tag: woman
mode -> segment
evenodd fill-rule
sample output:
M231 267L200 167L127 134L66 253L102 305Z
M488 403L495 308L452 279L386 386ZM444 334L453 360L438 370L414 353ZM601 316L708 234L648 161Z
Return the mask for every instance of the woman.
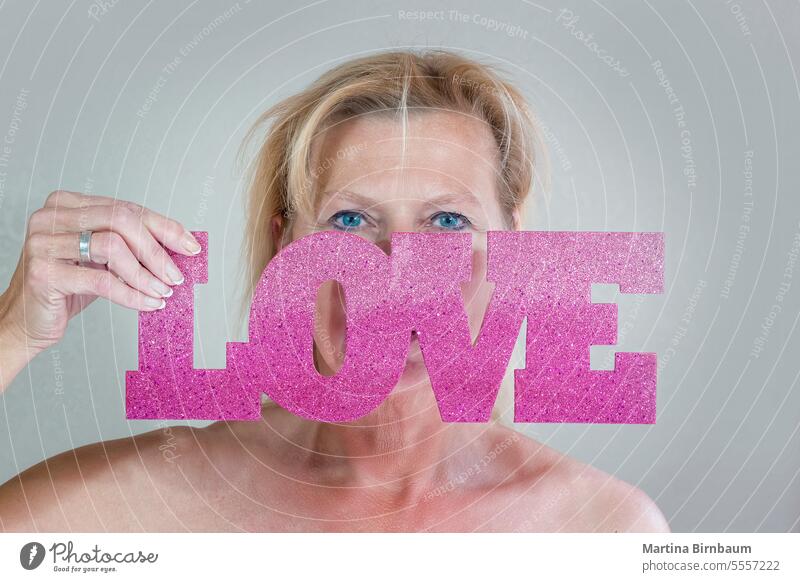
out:
M412 337L407 365L395 390L379 408L357 421L343 424L316 423L267 404L261 422L218 422L201 429L178 427L81 447L34 466L0 487L0 523L5 530L141 531L669 531L656 505L642 491L493 422L485 424L442 423L416 339ZM388 252L392 231L471 232L474 250L473 279L463 290L474 339L493 290L485 280L487 230L520 229L521 208L533 182L535 125L518 91L486 66L445 51L425 53L389 52L351 61L331 70L306 90L267 110L252 132L269 127L252 166L248 204L246 250L250 293L270 258L286 243L321 229L344 230L367 238ZM68 320L97 296L139 310L161 309L182 277L162 247L186 254L198 252L198 244L183 226L150 210L115 199L57 191L31 217L21 260L0 305L0 360L3 388L33 356L60 340ZM344 356L344 314L337 284L330 283L319 290L314 357L321 374L336 374ZM81 231L90 230L90 263L81 265Z

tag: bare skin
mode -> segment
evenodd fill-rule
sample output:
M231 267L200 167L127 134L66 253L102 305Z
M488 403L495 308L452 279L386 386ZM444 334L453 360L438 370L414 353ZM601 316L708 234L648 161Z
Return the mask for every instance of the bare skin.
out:
M261 422L218 422L202 429L177 427L85 446L41 462L0 487L0 528L8 531L670 531L662 513L642 491L496 423L478 424L442 423L416 339L412 339L407 365L398 386L381 406L355 423L327 424L302 419L274 406L265 406ZM440 112L411 116L406 126L388 117L351 120L331 128L314 142L314 158L318 173L318 207L287 224L277 217L273 222L274 237L283 244L317 230L344 227L389 251L391 232L461 230L473 233L473 280L463 288L473 339L477 334L492 290L485 280L485 231L519 227L519 215L503 216L496 185L497 152L492 136L482 123L456 113ZM32 321L19 319L21 298L32 285L12 285L0 304L0 343L10 348L0 356L3 385L34 355L60 338L56 330L43 338L25 335ZM344 350L342 303L335 285L322 288L318 304L317 366L322 374L336 373ZM154 226L156 240L179 251L181 233L176 226L166 241ZM165 277L163 262L150 259L141 276ZM143 299L126 291L128 303ZM91 288L73 287L92 297Z

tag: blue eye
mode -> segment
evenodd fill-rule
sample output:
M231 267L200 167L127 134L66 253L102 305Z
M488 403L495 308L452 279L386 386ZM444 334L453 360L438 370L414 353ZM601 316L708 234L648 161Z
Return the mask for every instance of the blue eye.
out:
M471 223L466 217L460 214L451 212L441 212L436 214L432 218L433 224L438 227L450 230L461 230Z
M330 221L333 226L342 230L349 230L357 228L361 226L364 219L363 215L354 211L342 211L335 214L330 220Z

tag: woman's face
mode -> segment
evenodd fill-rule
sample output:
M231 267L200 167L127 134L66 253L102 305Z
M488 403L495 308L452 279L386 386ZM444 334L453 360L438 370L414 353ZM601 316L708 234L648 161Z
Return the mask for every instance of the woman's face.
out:
M410 114L404 131L402 121L383 115L367 115L338 124L316 137L312 149L311 167L318 195L315 213L295 216L288 234L291 241L320 230L341 230L367 238L389 253L392 232L467 232L472 234L473 253L472 280L462 286L473 342L477 335L494 286L486 281L486 231L507 229L510 222L504 219L497 193L498 149L489 127L478 119L452 112ZM328 282L321 287L318 295L315 328L315 356L318 371L330 376L341 368L345 351L345 323L344 298L338 283ZM411 344L407 363L399 388L425 380L427 374L416 337L409 337Z

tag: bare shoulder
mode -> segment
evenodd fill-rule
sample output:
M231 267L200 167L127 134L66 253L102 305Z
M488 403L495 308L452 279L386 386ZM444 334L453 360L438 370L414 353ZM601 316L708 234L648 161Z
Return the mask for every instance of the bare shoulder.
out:
M517 455L524 457L517 462L524 462L514 485L525 493L521 502L525 510L531 512L521 529L561 531L602 532L669 532L669 526L661 511L652 499L639 488L523 435L518 436ZM511 433L516 433L511 429L506 429Z
M195 465L201 466L203 430L189 427L166 427L131 437L117 439L86 445L54 456L26 470L0 486L0 529L7 531L144 531L155 525L146 523L154 515L169 516L168 508L180 487L183 471Z

